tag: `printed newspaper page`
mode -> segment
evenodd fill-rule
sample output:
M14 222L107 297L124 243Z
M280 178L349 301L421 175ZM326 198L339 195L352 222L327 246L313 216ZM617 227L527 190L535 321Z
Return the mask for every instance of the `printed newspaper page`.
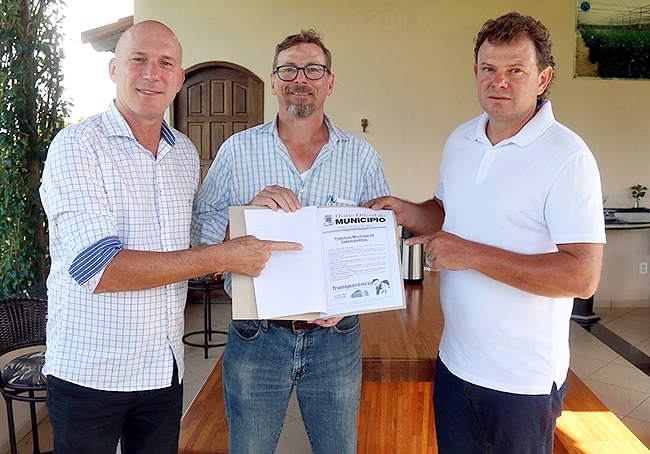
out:
M395 220L392 212L387 210L377 211L355 207L325 207L318 210L322 233L323 251L323 262L325 269L327 291L328 311L324 316L382 310L403 307L402 290L402 281L397 253L397 240L395 232Z

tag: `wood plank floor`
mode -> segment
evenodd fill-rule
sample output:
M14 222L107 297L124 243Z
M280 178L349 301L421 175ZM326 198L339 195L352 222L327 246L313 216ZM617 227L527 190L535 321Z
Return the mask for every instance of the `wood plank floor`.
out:
M364 382L362 386L362 392L358 422L358 454L392 453L397 454L437 454L432 396L433 386L431 382L402 382L398 383Z

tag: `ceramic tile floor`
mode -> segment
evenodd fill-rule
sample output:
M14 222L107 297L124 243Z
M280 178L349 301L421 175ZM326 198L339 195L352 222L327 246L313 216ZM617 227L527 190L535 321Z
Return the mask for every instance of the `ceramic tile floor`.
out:
M642 441L650 448L650 377L607 347L582 328L572 322L570 342L572 350L571 368L587 385L628 427ZM640 308L594 308L595 313L601 317L600 323L650 357L650 306Z
M646 445L650 448L650 378L620 356L577 324L571 322L570 341L572 354L571 368L587 385ZM650 356L650 308L617 308L609 309L595 308L596 313L601 317L601 323ZM220 357L223 348L210 348L208 359L204 359L202 348L185 346L186 366L183 409L187 408ZM277 449L276 454L310 454L311 450L295 398L292 398ZM203 325L203 308L201 304L188 304L186 311L186 332L201 329ZM226 304L212 304L213 329L226 330L230 314L230 305L223 299ZM45 448L51 447L51 429L46 417L40 427L41 444ZM30 437L26 437L20 442L19 453L24 454L32 453Z

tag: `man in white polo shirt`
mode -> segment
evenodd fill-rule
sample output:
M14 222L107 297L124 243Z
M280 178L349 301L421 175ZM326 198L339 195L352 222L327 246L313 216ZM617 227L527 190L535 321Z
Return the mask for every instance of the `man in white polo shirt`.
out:
M368 202L367 207L393 209L401 225L423 235L409 240L409 244L424 243L429 265L441 273L441 297L445 322L436 369L434 402L439 453L552 453L555 422L561 411L569 362L568 331L573 298L593 296L599 281L605 237L599 172L594 157L581 138L554 119L550 101L543 98L552 79L554 66L548 30L532 17L511 13L485 23L476 39L474 70L483 114L459 126L449 137L443 153L439 184L434 198L419 205L388 196Z

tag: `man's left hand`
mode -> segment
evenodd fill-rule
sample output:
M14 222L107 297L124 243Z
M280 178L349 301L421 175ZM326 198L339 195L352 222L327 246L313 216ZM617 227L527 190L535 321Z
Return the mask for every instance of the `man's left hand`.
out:
M328 328L334 326L340 321L344 318L342 317L330 317L332 318L324 319L318 319L310 321L307 322L309 323L316 324L322 327Z
M456 235L442 231L410 238L406 241L406 245L423 244L427 258L427 263L433 271L439 271L443 269L458 271L466 270L471 267L471 261L478 253L477 248L478 244L474 242L466 240Z

